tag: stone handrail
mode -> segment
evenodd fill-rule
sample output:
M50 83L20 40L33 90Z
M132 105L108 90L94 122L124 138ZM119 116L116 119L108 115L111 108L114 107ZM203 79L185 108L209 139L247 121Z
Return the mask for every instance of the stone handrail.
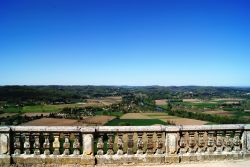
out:
M0 164L4 166L15 166L21 165L26 166L47 166L64 166L76 165L81 166L110 165L139 164L161 164L197 161L225 160L250 158L250 125L237 124L235 125L213 125L191 126L94 126L0 126Z

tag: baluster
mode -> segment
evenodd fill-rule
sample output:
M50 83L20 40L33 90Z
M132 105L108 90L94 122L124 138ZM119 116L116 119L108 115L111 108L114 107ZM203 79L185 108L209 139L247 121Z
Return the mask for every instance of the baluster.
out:
M44 151L44 155L50 155L50 149L49 151L50 147L49 137L49 133L45 133L43 134L45 139L45 140L43 144Z
M225 147L224 152L231 152L232 150L232 144L233 144L231 139L231 135L232 131L226 131L226 133L224 143Z
M107 146L108 150L107 151L107 155L113 155L114 153L113 148L114 142L113 138L114 134L113 133L109 133L107 134L108 138Z
M60 151L59 150L60 146L59 137L59 133L53 133L54 135L54 139L53 146L54 150L53 154L56 155L60 155Z
M133 154L133 145L134 147L133 138L133 133L128 133L128 143L127 154L129 155Z
M195 132L190 132L188 133L189 135L189 142L188 140L189 144L189 147L188 152L191 153L195 153L197 149L196 146L196 142L194 134L195 136Z
M65 140L63 144L64 151L63 154L65 155L69 155L70 153L69 149L70 147L69 137L69 133L65 133L64 136Z
M117 155L123 155L123 143L122 136L123 138L123 133L118 133L118 139L117 144L118 150L117 151Z
M205 143L204 136L204 132L200 132L202 131L198 132L198 152L200 153L204 153L205 151Z
M22 134L24 135L24 140L25 138L24 145L24 154L29 155L30 153L30 136L29 135L31 134L27 133Z
M234 152L238 152L241 151L241 141L240 137L241 131L235 131L234 137L233 140L233 145L234 143L233 150Z
M152 149L154 149L153 138L153 133L149 132L150 133L147 133L148 142L147 145L147 149L146 154L154 154L154 150Z
M34 136L35 141L33 145L34 149L34 154L36 155L40 155L40 142L39 138L40 134L39 133L35 133L33 134Z
M142 139L143 133L144 132L139 132L137 133L138 137L137 146L138 151L137 149L137 154L143 154L143 148L144 144Z
M216 139L216 153L221 153L223 150L223 142L222 135L223 131L217 131L216 136L217 134Z
M21 146L20 139L20 133L16 133L15 135L14 148L15 149L14 152L15 155L20 155L21 153L21 149L20 151Z
M79 151L80 147L79 137L79 133L75 133L74 136L75 136L73 144L73 150L74 148L73 155L80 155L80 149Z
M162 136L162 132L157 132L157 141L156 145L157 151L156 149L156 154L163 154L163 145Z
M216 132L212 131L208 131L208 136L207 147L208 145L207 149L207 153L213 153L214 151L214 143L215 145L214 134Z
M181 154L185 154L187 151L186 147L185 132L180 132L180 136L179 145L180 149L179 147L179 153Z
M97 146L98 152L97 150L97 155L103 155L104 153L103 149L104 147L103 136L105 135L103 133L99 133L99 138L98 139Z

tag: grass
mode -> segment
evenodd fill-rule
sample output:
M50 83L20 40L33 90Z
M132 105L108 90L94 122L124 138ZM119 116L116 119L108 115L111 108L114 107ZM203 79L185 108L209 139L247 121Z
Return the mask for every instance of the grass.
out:
M141 126L154 125L156 124L167 125L167 123L158 119L114 119L110 121L105 124L107 126Z

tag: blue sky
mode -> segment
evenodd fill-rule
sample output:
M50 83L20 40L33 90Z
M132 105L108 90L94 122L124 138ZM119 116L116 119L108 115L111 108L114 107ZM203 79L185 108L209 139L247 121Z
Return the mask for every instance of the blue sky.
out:
M250 2L245 0L148 0L47 0L0 0L0 85L48 85L52 84L67 85L84 85L88 84L101 85L198 85L223 86L250 86Z

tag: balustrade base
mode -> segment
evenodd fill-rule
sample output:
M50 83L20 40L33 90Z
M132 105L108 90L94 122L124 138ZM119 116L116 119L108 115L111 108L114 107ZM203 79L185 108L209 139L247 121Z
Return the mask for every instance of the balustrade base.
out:
M245 156L241 153L216 153L212 154L184 154L179 156L180 160L180 162L187 162L204 161L212 161L229 160L234 160L243 159L244 157Z
M165 161L165 156L163 155L150 155L144 154L142 155L97 155L95 156L97 165L98 164L105 164L103 165L109 164L118 165L135 164L163 164Z
M10 162L11 163L10 159L11 160L9 155L0 155L0 161L1 167L4 166L9 166Z
M95 165L95 160L94 156L71 156L57 155L59 156L51 155L47 156L43 155L36 156L32 155L21 155L17 156L13 155L12 158L12 160L14 164L18 164L28 165L38 166L42 164L50 166L51 164L53 167L53 164L59 166L67 165L71 165L86 166L86 165L93 166Z

